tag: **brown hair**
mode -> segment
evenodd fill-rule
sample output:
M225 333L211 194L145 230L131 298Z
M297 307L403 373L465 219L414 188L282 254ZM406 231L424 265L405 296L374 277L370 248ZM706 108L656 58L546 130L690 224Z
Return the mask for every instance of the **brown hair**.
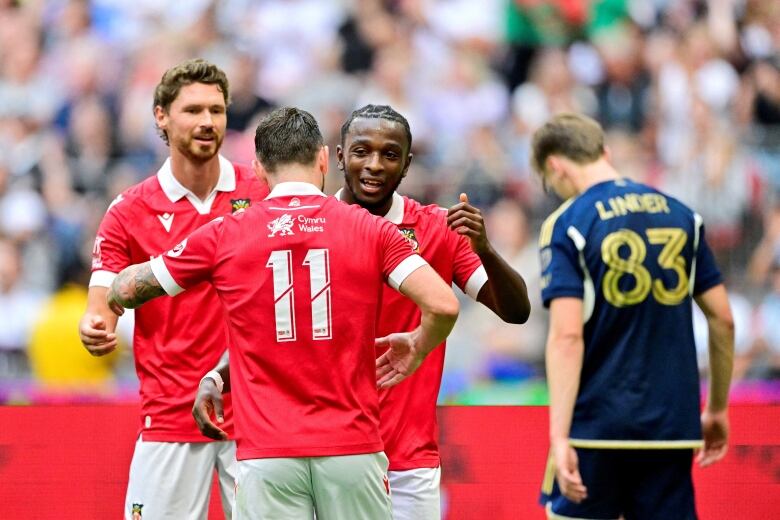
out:
M304 110L292 107L281 107L268 114L257 126L255 136L255 145L256 157L269 173L274 173L279 165L295 164L309 165L314 163L320 150L324 145L323 137L315 119L310 113Z
M604 154L604 134L600 124L588 116L572 113L562 113L553 117L533 134L531 149L532 153L531 160L532 166L537 173L542 174L547 158L552 155L561 155L579 164L586 164L596 161Z
M163 75L159 84L155 87L153 105L153 109L159 106L167 112L173 102L177 97L182 87L195 83L212 84L217 86L223 95L226 105L229 105L229 84L225 73L215 65L203 59L191 59L169 69ZM167 134L162 130L158 130L162 139L168 144Z

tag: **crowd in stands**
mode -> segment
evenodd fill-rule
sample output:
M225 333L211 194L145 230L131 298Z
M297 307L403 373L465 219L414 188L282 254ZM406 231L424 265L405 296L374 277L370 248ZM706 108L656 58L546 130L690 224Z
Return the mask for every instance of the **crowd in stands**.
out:
M780 378L780 3L760 0L197 0L184 2L141 0L0 0L0 289L0 402L34 400L36 395L118 396L135 381L130 348L106 358L91 358L79 343L76 322L84 309L92 240L103 212L118 192L155 172L167 154L152 118L152 90L166 68L189 57L207 58L228 72L232 98L223 155L246 164L253 158L256 121L273 106L296 105L314 113L332 150L339 142L339 128L352 110L367 103L390 104L409 119L413 136L414 163L398 191L426 202L452 206L462 191L486 214L488 234L494 246L528 281L533 309L528 325L506 325L466 298L450 346L441 402L544 402L543 357L547 315L540 302L536 236L541 222L560 201L545 193L528 163L530 134L553 113L572 110L593 116L606 128L612 161L620 173L675 195L700 213L733 299L737 341L736 378L746 383ZM698 316L695 327L701 352L706 353L706 327ZM334 163L326 191L334 193L342 182ZM123 342L131 341L131 321L122 318Z

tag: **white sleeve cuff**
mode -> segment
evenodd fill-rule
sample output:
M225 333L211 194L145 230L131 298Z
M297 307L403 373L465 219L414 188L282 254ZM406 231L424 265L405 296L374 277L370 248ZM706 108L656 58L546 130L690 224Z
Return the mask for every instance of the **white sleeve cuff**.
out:
M488 280L488 276L483 265L480 265L472 274L465 285L464 292L476 302L479 292Z
M184 289L178 285L171 275L161 255L151 259L150 262L151 269L153 273L163 289L164 289L169 296L175 296L183 291Z
M91 276L89 283L89 287L110 287L113 281L118 274L113 272L101 270L99 271L94 271Z
M428 264L421 256L414 254L405 259L392 271L388 277L388 283L393 289L398 290L403 281L414 271L423 266Z

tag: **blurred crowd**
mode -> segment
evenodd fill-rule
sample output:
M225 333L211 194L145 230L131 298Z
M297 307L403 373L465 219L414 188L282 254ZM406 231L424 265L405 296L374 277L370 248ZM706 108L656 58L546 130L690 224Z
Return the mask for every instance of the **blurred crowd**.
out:
M0 292L0 401L20 401L39 395L117 396L134 384L130 323L123 317L124 348L108 358L90 358L79 343L76 324L85 306L90 254L96 227L110 201L125 188L156 171L167 153L152 118L152 92L165 69L190 57L205 57L227 71L232 96L223 155L237 162L252 160L255 122L273 106L297 105L314 113L331 148L338 143L340 126L352 110L367 103L390 104L410 120L415 160L399 191L428 203L452 206L462 191L486 214L490 241L527 279L534 309L528 325L507 326L478 305L466 301L450 345L441 402L544 402L543 355L547 316L540 303L536 233L543 218L560 202L545 194L528 164L530 134L551 114L564 110L588 113L605 125L613 164L626 176L651 184L685 201L704 217L708 237L732 292L737 331L737 378L746 383L780 377L780 1L750 0L193 0L173 2L150 0L0 0ZM706 328L697 316L696 329L706 376ZM342 180L333 166L326 191L334 193Z

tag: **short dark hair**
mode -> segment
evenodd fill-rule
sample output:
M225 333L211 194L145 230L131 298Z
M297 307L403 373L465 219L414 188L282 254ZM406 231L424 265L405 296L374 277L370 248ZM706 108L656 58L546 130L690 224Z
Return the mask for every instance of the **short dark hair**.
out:
M408 143L408 150L410 150L412 145L412 136L409 123L405 117L388 105L378 105L368 104L352 112L350 116L344 123L341 128L341 144L344 145L346 135L353 121L357 118L367 118L382 119L401 124L405 131Z
M561 155L579 164L588 164L597 160L604 154L604 133L599 123L589 117L580 114L570 113L562 113L553 117L534 133L531 146L532 152L531 164L534 169L538 173L542 175L547 158L552 155Z
M308 165L313 164L316 159L317 154L324 145L324 141L316 120L309 112L293 107L281 107L268 114L257 126L255 136L255 150L257 158L268 173L273 173L279 165L288 164L297 164Z
M159 105L166 113L177 97L182 87L196 83L217 85L224 98L226 106L230 103L229 88L229 83L225 72L213 64L203 59L191 59L169 69L164 73L154 92L153 109ZM158 129L159 134L166 144L168 144L168 137L165 131Z

